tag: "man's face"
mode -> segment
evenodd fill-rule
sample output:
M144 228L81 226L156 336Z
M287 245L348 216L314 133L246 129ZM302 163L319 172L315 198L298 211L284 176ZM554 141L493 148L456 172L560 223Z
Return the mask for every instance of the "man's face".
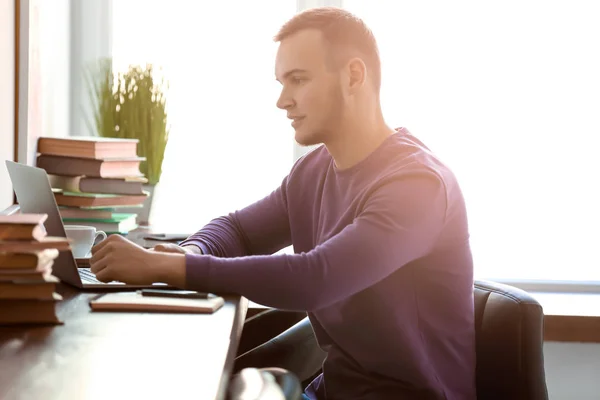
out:
M341 88L340 74L328 68L327 48L319 30L306 29L298 32L281 41L276 57L275 74L277 79L282 85L281 94L276 106L286 111L295 130L295 140L302 145L313 145L327 142L339 130L344 113L344 100Z

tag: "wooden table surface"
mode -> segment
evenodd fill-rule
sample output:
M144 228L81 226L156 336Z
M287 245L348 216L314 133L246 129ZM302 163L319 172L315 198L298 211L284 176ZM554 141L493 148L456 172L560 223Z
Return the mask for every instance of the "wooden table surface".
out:
M548 341L569 342L577 342L600 343L600 294L592 293L563 293L541 292L529 292L542 305L544 312L544 340Z
M247 300L238 296L226 296L226 304L214 314L176 314L108 312L91 312L88 302L96 293L78 291L66 285L59 285L59 291L65 299L57 304L57 313L64 325L40 327L0 327L0 400L25 399L63 400L78 399L165 399L169 398L202 399L223 399L236 352L247 307Z

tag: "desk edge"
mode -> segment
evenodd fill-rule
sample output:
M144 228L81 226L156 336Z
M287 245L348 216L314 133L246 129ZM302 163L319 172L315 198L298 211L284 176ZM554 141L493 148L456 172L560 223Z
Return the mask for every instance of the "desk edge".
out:
M237 352L248 308L248 301L246 298L239 296L233 296L233 299L237 298L236 310L232 330L230 337L230 342L223 371L219 384L218 395L217 399L219 400L226 399L230 378L232 373Z

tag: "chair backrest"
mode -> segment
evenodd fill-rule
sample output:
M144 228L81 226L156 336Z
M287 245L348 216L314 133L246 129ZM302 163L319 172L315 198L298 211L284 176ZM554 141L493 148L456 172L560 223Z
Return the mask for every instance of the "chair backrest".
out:
M474 291L477 363L476 378L478 400L508 399L515 400L548 400L545 376L543 349L543 311L541 306L533 297L523 290L507 285L484 281L475 281Z

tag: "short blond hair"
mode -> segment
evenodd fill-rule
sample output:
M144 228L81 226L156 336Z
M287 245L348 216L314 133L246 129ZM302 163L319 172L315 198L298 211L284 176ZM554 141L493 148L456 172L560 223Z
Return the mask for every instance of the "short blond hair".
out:
M306 29L315 29L320 31L331 51L333 66L338 69L352 57L359 56L364 61L375 88L379 92L381 85L381 65L377 43L372 32L363 20L346 10L335 7L319 7L305 10L297 14L284 24L274 38L274 42L280 42L289 36Z

